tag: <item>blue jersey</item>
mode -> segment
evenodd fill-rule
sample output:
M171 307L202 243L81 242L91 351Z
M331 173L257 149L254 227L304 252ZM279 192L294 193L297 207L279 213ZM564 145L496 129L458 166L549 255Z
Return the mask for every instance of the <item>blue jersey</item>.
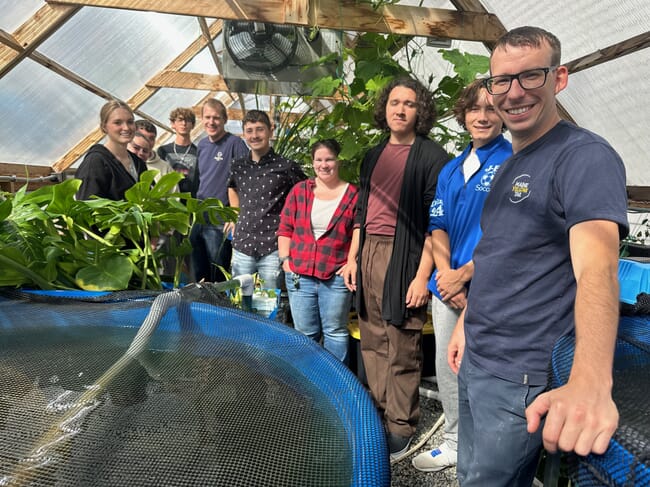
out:
M446 164L439 174L435 198L430 208L429 231L442 230L448 234L450 246L450 264L452 269L457 269L471 260L474 249L481 237L480 218L484 202L490 190L492 181L502 162L512 155L512 144L501 135L486 145L475 150L481 166L466 183L463 172L463 163L470 153L471 145L466 148L463 153ZM432 276L428 288L440 299L435 280L437 269Z
M566 122L560 122L539 139L522 149L501 166L485 204L481 220L483 235L475 250L473 259L475 267L465 317L466 356L473 364L494 376L514 382L533 385L546 385L551 352L557 339L574 328L574 306L576 289L569 244L569 233L572 226L585 221L597 219L613 221L619 225L621 237L627 234L627 201L624 163L609 144L599 136Z

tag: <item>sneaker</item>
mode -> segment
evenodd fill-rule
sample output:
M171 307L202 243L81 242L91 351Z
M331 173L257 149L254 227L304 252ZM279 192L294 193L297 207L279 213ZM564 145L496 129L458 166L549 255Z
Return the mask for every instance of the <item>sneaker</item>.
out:
M445 443L443 443L437 448L430 451L424 452L418 455L412 460L412 464L417 470L425 472L437 472L456 465L457 463L457 452L453 450Z
M413 436L405 437L388 432L387 434L387 438L391 460L395 460L401 458L408 450L412 440Z

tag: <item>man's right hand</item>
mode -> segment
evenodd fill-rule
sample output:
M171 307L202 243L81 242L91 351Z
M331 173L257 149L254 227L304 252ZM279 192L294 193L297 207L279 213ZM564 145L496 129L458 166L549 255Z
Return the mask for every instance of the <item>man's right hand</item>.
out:
M465 285L467 282L465 275L464 268L454 269L439 270L435 277L436 281L436 287L442 298L446 302L450 300L463 290L466 290Z
M464 322L465 310L463 310L457 322L449 342L447 352L447 361L452 371L456 374L458 373L464 353L465 345Z

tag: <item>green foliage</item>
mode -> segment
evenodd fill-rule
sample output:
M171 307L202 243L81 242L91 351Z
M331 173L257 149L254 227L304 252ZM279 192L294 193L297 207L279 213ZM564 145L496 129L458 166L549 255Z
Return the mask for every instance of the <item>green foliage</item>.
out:
M162 281L159 271L161 259L172 255L177 261L174 284L179 286L181 261L192 250L186 237L180 245L174 245L168 252L154 247L155 240L174 231L187 237L194 221L204 222L204 214L213 224L236 220L236 211L215 199L201 201L191 198L189 194L171 192L183 176L174 172L163 176L158 183L152 184L156 171L147 171L141 175L141 180L126 192L124 201L116 201L97 198L79 202L74 197L81 184L80 180L72 179L28 193L23 188L14 194L3 193L0 197L0 263L4 271L0 275L0 286L20 286L44 289L79 289L97 291L107 291L139 288L144 289L162 289Z
M647 240L650 240L650 221L648 218L644 218L639 225L639 229L635 235L631 233L626 237L625 241L630 243L634 243L642 245L645 245Z
M630 232L626 238L621 241L619 251L619 257L626 257L630 255L629 246L634 245L645 246L650 240L650 219L644 218L638 225L636 233Z
M413 75L409 64L405 67L394 58L394 54L402 49L410 54L407 62L411 62L422 50L415 40L404 36L366 33L359 36L354 48L344 50L340 66L346 66L351 72L343 72L337 77L327 76L310 83L311 97L297 96L278 106L278 110L289 113L304 103L308 109L302 112L298 121L286 119L279 128L278 136L274 146L281 153L302 163L306 171L312 173L309 146L318 139L335 138L341 145L341 176L348 181L356 182L363 157L369 148L381 141L387 135L374 126L374 109L377 95L390 80L399 75ZM440 50L441 56L454 66L455 76L444 76L433 90L433 76L421 81L433 91L438 113L438 121L432 132L432 138L455 153L461 151L469 141L467 133L455 131L443 124L453 118L452 109L462 89L479 75L488 71L489 61L488 57L463 53L457 50ZM318 106L316 97L335 97L331 106ZM332 61L330 55L318 60L315 64Z

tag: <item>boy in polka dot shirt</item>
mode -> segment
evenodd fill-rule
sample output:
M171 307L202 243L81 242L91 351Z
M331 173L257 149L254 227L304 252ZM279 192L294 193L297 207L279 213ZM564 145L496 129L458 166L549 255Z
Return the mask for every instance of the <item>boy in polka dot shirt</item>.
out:
M247 157L236 159L232 162L228 191L230 205L240 209L238 220L233 229L233 248L232 271L233 276L258 272L265 288L280 288L283 278L278 254L276 233L282 208L289 190L298 182L307 178L296 161L289 160L276 153L270 145L272 126L267 113L257 110L249 110L243 120L243 136L251 151Z

